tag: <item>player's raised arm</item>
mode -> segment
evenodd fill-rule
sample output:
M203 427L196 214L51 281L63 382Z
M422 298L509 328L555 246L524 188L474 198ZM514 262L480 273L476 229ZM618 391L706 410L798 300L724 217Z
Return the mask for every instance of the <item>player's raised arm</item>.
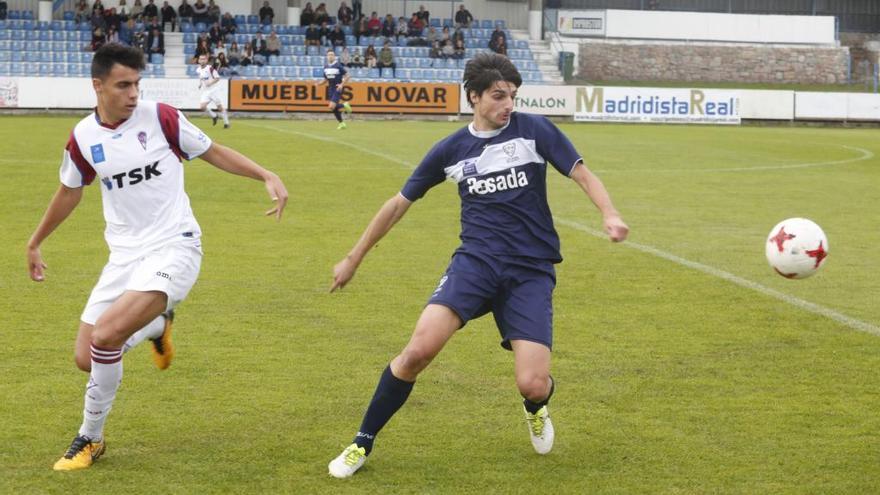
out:
M262 167L249 158L233 149L213 142L209 149L199 157L214 166L229 173L264 181L267 192L276 206L266 212L266 215L275 215L277 220L280 220L288 199L288 193L282 180L274 173Z
M619 213L613 205L610 197L601 180L589 170L583 162L578 162L571 173L571 177L582 189L599 210L603 217L603 226L610 239L614 242L620 242L626 239L629 230L628 226L624 223Z
M402 195L398 193L387 201L377 212L356 244L346 257L334 266L334 276L330 291L331 292L344 287L353 277L358 267L371 248L388 233L391 229L404 215L412 203Z
M49 204L39 224L27 244L28 269L31 279L35 281L44 281L44 270L48 266L43 262L39 248L41 244L70 214L76 208L82 197L82 187L76 188L68 187L61 184Z

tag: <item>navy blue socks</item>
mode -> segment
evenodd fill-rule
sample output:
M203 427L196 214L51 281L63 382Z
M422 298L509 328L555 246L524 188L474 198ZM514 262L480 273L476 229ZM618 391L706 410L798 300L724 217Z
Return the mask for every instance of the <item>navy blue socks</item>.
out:
M524 399L523 402L525 408L530 414L534 414L538 412L543 406L547 405L554 392L555 388L555 381L550 375L551 385L550 391L548 395L543 401L537 402L533 402L527 399Z
M380 379L373 397L368 407L359 430L354 440L359 447L364 447L368 456L372 449L374 438L385 425L406 401L415 383L402 380L394 376L389 365L383 372Z

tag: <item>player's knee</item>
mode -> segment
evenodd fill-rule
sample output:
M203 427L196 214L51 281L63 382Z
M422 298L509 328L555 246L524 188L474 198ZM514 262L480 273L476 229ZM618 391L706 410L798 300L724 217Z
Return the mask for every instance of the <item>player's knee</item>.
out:
M91 338L91 343L97 346L102 347L117 348L122 346L125 342L126 337L123 333L123 328L118 324L112 320L99 320L95 325Z
M433 357L430 353L424 351L423 349L407 347L398 357L398 369L406 375L403 379L413 378L427 367L430 363Z
M534 402L540 402L547 398L550 390L550 383L549 374L543 373L524 373L517 377L517 386L522 396L527 399Z
M74 360L77 368L85 372L91 372L91 359L90 355L81 353L77 352L79 353L75 353Z

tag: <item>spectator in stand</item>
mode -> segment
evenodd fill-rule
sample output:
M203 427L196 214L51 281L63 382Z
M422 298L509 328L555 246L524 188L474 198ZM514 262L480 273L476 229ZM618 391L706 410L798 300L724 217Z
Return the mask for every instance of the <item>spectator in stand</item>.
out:
M181 24L186 23L193 23L194 12L193 7L187 3L187 0L182 0L181 4L178 9L178 16ZM136 0L136 4L141 1L140 0Z
M116 12L120 19L121 23L125 23L130 15L130 11L126 3L126 0L119 0L119 4L116 8Z
M74 19L77 24L82 22L89 21L91 16L91 12L86 0L80 0L80 2L76 5L75 10L75 15Z
M144 8L143 15L146 21L150 21L153 19L158 19L159 11L157 6L155 5L154 0L148 0L148 4Z
M224 38L222 30L219 24L215 22L210 28L208 32L208 39L210 44L215 45Z
M382 24L378 17L377 12L373 11L367 25L370 36L378 36L381 34Z
M364 67L364 59L360 49L359 48L355 48L353 53L351 57L351 61L349 66L353 68L360 68Z
M277 56L281 54L282 43L276 32L272 29L266 43L267 45L267 55L275 55Z
M106 36L104 31L102 27L98 27L93 30L92 35L91 45L91 50L95 51L105 44L106 40Z
M363 16L362 0L352 0L353 19L358 19Z
M157 17L154 17L152 20L145 24L144 30L148 35L151 30L156 29L161 31L161 27L160 25Z
M131 8L130 15L136 22L142 22L143 17L144 7L141 0L135 0Z
M230 12L226 12L221 19L221 27L224 37L235 35L237 30L237 25L235 19Z
M227 50L225 44L223 40L219 40L217 44L213 47L212 52L212 58L216 60L218 56L222 54L226 54Z
M372 68L376 67L377 61L377 55L374 47L371 43L367 48L365 55L365 64L367 68Z
M464 4L461 4L458 11L456 12L454 20L456 27L461 28L469 28L473 21L473 17L471 13L466 9Z
M499 43L503 43L505 47L506 47L506 40L506 36L503 30L501 30L500 26L496 26L491 36L488 46L491 50L497 53L503 53L498 50ZM506 54L506 48L505 49Z
M429 27L426 35L426 39L430 46L435 42L441 42L440 34L436 31L434 27Z
M455 52L453 57L457 59L463 59L466 54L466 48L463 39L456 39L454 42L454 50Z
M499 54L507 56L507 52L506 37L501 37L497 39L497 40L494 46L490 45L490 49Z
M405 18L402 16L398 18L396 30L396 38L398 42L401 37L407 37L408 33L408 24Z
M228 77L234 73L231 68L229 62L225 53L219 53L214 63L214 66L220 76Z
M119 43L120 41L118 32L115 27L111 25L108 28L106 39L106 43Z
M330 21L329 15L327 12L325 3L321 3L315 10L315 23L319 25Z
M345 47L346 44L345 39L345 34L341 28L341 24L337 23L334 28L327 36L329 42L332 47L336 52L337 47Z
M240 47L234 39L230 45L227 51L228 62L230 66L234 66L239 65L241 60L242 54Z
M450 40L450 33L449 28L448 26L444 26L440 34L439 40L442 44L449 40Z
M146 39L145 35L143 31L135 31L132 37L132 41L131 46L139 49L143 52L147 51L146 50Z
M92 7L92 15L94 16L95 12L99 15L103 16L105 8L101 1L102 0L96 0Z
M162 8L160 9L161 21L162 30L165 31L165 27L169 22L171 25L171 32L174 32L176 28L176 23L177 15L173 7L171 7L168 1L164 1Z
M383 48L380 51L376 66L380 69L380 77L384 68L392 68L392 77L396 77L396 64L394 61L394 56L390 45L390 41L385 40Z
M445 59L454 58L456 53L451 39L448 39L442 42L441 57Z
M209 7L201 0L196 0L195 4L192 6L193 12L193 22L197 24L198 23L207 23L208 19L207 12Z
M157 28L153 28L150 33L147 40L147 54L150 55L155 54L159 54L164 55L165 51L164 46L164 34Z
M119 39L120 43L130 46L133 44L133 38L135 27L135 23L133 18L129 17L127 21L121 25L119 32Z
M311 2L307 2L301 13L300 22L300 26L307 26L311 25L314 21L315 17L313 9Z
M194 56L191 63L197 63L199 57L202 55L209 57L211 56L211 51L208 42L206 38L198 38L197 45L195 51Z
M390 38L395 36L396 32L396 22L391 14L387 14L383 20L382 29L382 36L386 38Z
M321 38L321 45L328 45L329 43L328 37L329 39L330 30L327 22L325 21L320 25L319 31Z
M259 17L262 25L270 25L274 23L274 11L270 6L268 1L264 1L262 6L259 10Z
M254 56L252 46L251 44L245 44L244 50L240 59L240 66L246 66L250 65L254 63Z
M109 32L109 27L114 27L117 32L121 23L121 20L116 12L115 7L105 10L105 16L104 14L106 24Z
M341 64L346 67L349 67L351 64L351 55L348 49L349 48L342 48L341 54L339 59Z
M441 47L438 41L437 41L432 42L432 43L429 55L430 58L440 58L441 54Z
M361 45L360 44L361 37L369 35L369 30L367 26L367 20L362 14L355 22L353 30L353 35L355 36L357 45Z
M251 41L251 45L253 49L253 52L256 58L257 55L265 57L268 55L268 48L266 40L263 37L262 33L258 31L255 35L255 38Z
M98 28L102 30L101 36L105 38L107 25L105 17L95 10L92 11L91 26L93 31Z
M320 29L313 23L306 29L305 36L305 46L307 56L310 48L309 47L313 46L318 48L318 54L320 54L321 38Z
M424 5L420 5L419 10L420 11L416 12L417 16L422 20L423 24L423 26L428 26L429 24L430 16L429 12L425 9Z
M0 20L6 20L8 15L8 5L6 1L4 0L0 0Z
M464 44L464 34L462 29L457 27L454 33L453 32L452 39L455 44L459 41L461 41L463 46Z
M337 24L340 24L348 26L352 24L353 18L353 12L351 8L347 6L346 2L342 1L339 8L337 12Z
M207 15L210 22L219 22L221 15L221 10L219 6L213 0L209 0L208 5L208 10Z
M413 13L408 23L408 31L407 36L411 38L416 37L421 37L424 28L424 24L418 14L419 13Z

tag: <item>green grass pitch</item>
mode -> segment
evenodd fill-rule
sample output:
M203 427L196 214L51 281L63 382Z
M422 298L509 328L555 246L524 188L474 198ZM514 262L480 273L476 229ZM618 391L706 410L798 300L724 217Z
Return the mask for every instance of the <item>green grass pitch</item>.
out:
M541 458L531 451L513 378L512 356L501 349L491 316L468 324L420 378L408 403L383 431L366 466L352 480L331 480L325 465L349 443L384 365L401 349L458 241L458 197L451 183L434 188L370 254L352 283L340 293L328 294L333 265L347 253L379 206L398 190L430 145L466 123L355 120L341 133L333 121L235 120L229 131L195 119L215 140L240 150L281 175L292 195L282 223L261 216L270 205L262 184L223 173L198 160L187 164L187 189L203 232L204 258L200 280L178 311L175 335L178 356L169 371L156 371L144 345L126 355L124 380L107 425L108 452L91 470L54 474L51 465L65 451L80 422L86 374L76 370L71 356L79 314L106 259L99 185L89 187L78 210L42 247L49 270L44 284L28 281L24 246L58 184L58 163L75 117L7 116L0 118L0 199L0 346L0 493L661 493L875 493L880 491L880 395L877 378L880 362L880 253L880 135L876 129L786 128L560 124L605 183L631 229L630 242L618 246L590 233L601 228L598 214L577 186L550 169L549 194L566 260L558 267L553 371L559 386L551 406L558 435L553 453ZM812 279L791 282L774 274L764 261L764 238L775 223L792 215L811 218L824 228L831 244L828 265Z

